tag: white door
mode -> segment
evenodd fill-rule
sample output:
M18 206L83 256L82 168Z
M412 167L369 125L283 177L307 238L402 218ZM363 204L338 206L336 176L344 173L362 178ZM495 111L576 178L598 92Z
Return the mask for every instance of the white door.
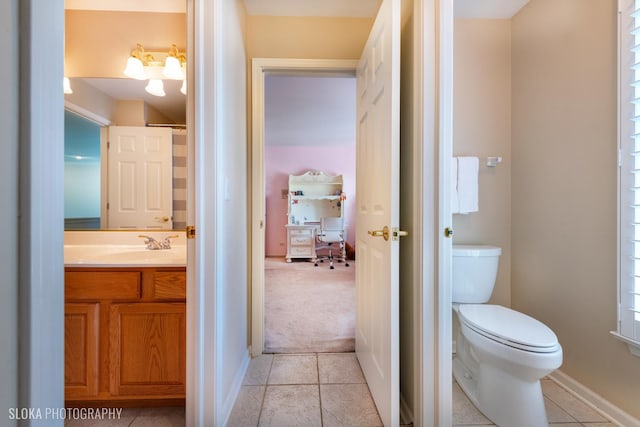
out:
M108 159L108 177L107 224L108 228L133 229L147 228L172 229L172 130L168 128L159 128L111 126L109 130Z
M356 294L356 352L382 420L385 426L398 426L399 420L399 241L393 238L393 228L399 227L399 138L400 0L384 0L379 12L357 68L357 166Z

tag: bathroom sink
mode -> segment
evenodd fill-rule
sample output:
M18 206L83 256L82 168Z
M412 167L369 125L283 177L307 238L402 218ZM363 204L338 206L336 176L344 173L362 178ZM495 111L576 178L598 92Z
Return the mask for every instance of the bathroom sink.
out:
M186 246L182 245L175 245L171 249L153 250L149 250L139 246L127 245L65 245L64 250L64 257L65 265L71 266L78 265L121 266L135 265L158 266L186 266Z

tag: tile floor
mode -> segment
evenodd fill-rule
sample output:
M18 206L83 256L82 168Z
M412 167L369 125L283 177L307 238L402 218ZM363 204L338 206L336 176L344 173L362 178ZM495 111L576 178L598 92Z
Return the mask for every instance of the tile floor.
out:
M542 385L547 415L550 427L615 427L615 425L569 393L550 379L542 379ZM458 427L466 427L471 426L478 427L495 425L489 420L471 403L458 384L454 380L453 389L453 426Z
M369 426L383 426L354 353L319 353L292 355L263 355L252 360L230 418L227 427L342 426L346 427ZM542 385L550 427L615 427L608 420L573 396L550 379L542 379ZM184 412L182 408L124 408L120 420L104 421L90 421L74 420L66 422L65 427L185 427ZM478 427L494 425L477 410L454 381L453 388L453 427Z
M252 361L228 423L228 427L236 427L335 426L382 426L374 403L354 353L319 353L315 354L283 355L262 355Z
M159 407L157 408L123 408L120 419L108 420L85 420L77 419L65 421L65 427L185 427L185 411L184 407Z

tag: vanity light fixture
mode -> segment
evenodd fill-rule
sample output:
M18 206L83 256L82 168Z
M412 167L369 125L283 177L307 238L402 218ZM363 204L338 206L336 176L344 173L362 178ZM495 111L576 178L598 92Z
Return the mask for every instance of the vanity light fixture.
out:
M186 94L186 75L185 71L186 63L186 54L180 53L176 45L172 44L168 52L164 53L160 52L146 52L141 44L138 43L132 51L128 59L124 74L128 77L139 80L149 80L145 90L149 93L156 96L165 96L165 94L162 80L166 79L177 80L183 80L183 84L180 90L183 94Z

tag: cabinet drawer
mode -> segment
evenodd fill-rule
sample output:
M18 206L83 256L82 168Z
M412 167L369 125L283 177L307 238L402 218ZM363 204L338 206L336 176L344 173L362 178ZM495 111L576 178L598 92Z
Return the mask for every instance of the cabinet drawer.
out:
M153 295L154 299L186 299L186 274L183 272L163 272L157 271L154 276Z
M312 236L313 229L290 229L289 232L291 236L302 236L300 235L307 236Z
M312 248L310 247L291 247L290 250L290 254L293 256L306 256L311 257L312 255Z
M114 300L136 299L140 297L140 293L141 273L134 271L118 272L98 271L79 272L81 271L73 271L69 272L65 272L65 300L109 299Z
M310 237L300 237L292 236L291 239L291 244L294 245L311 245L312 243L312 238Z

